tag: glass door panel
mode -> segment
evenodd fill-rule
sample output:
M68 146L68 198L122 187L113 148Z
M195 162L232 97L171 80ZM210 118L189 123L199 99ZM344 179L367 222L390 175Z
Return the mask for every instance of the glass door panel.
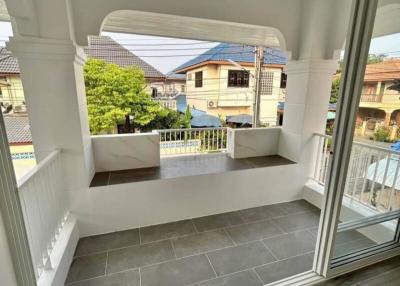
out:
M384 246L390 243L398 243L397 231L400 214L400 142L400 133L399 129L400 123L400 27L399 23L400 15L400 1L392 1L390 5L386 5L386 1L380 0L378 5L367 63L364 74L364 79L354 125L354 133L346 180L334 243L332 258L332 267L344 257L378 249L380 245Z

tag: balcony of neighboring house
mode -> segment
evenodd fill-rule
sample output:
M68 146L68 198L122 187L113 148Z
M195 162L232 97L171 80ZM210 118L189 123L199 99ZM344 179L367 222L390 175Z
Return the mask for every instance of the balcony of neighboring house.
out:
M267 1L273 6L271 10L236 2L227 14L226 3L211 1L194 1L170 4L126 1L110 2L99 0L73 1L66 6L58 2L42 0L38 6L35 0L20 2L25 9L21 12L14 4L7 5L15 22L15 36L7 44L19 61L26 97L37 165L16 182L12 175L4 140L0 141L1 158L11 184L4 185L7 212L12 230L8 235L23 246L13 248L18 255L15 272L22 273L12 285L92 285L149 286L266 285L304 272L318 276L313 282L323 280L327 273L316 268L323 251L333 250L328 255L339 258L388 241L397 230L392 221L373 225L368 216L385 214L400 207L398 196L399 152L354 142L339 222L337 240L322 250L320 242L329 226L318 227L326 217L324 198L332 150L332 137L324 136L333 75L337 71L339 55L345 41L351 8L349 2L315 1L281 2ZM99 35L99 30L233 43L238 45L274 47L283 50L278 54L272 52L270 59L279 62L265 87L266 102L271 102L272 112L276 117L278 101L285 99L282 126L249 128L207 127L156 130L131 134L91 135L89 129L83 70L85 58L81 48L88 45L88 35ZM180 104L183 94L170 98L158 97L152 98L166 108L185 111L187 105ZM193 76L193 88L200 88L200 81L215 77L205 69ZM237 78L247 73L230 72L233 84ZM350 223L362 219L366 224L359 228ZM12 265L12 253L6 256L5 265ZM220 60L207 58L208 64L218 65ZM254 104L250 98L245 100L249 108ZM190 105L189 112L202 112ZM302 43L300 39L309 39L311 44ZM275 86L280 92L271 97ZM230 65L224 72L228 80ZM282 68L282 54L287 61ZM324 17L329 13L338 17Z

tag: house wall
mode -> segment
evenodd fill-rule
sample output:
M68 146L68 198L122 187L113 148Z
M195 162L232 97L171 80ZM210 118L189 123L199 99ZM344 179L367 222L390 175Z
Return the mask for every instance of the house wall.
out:
M25 101L24 97L24 93L21 79L19 75L5 75L5 81L10 85L4 86L0 86L1 91L0 98L0 102L11 104L15 106L15 105L19 105L23 103Z
M241 70L231 65L218 65L212 64L187 71L187 92L186 90L188 104L213 115L225 117L229 115L244 114L252 115L252 107L254 95L254 90L255 82L252 75L249 80L249 87L242 88L240 87L228 87L228 70ZM277 121L277 106L279 101L282 101L282 92L280 88L281 68L271 68L269 67L264 69L269 72L273 72L272 95L262 94L260 106L260 121L274 127ZM203 86L200 88L196 88L194 78L197 71L203 71ZM245 67L254 75L254 67ZM215 104L210 108L210 100ZM191 74L192 79L189 80Z

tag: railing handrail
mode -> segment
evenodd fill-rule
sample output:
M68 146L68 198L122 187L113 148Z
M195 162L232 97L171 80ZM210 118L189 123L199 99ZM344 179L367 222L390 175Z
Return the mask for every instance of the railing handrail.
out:
M157 129L152 131L160 132L164 132L179 131L183 131L188 130L186 131L196 130L200 130L198 131L205 130L224 130L229 128L227 127L208 127L204 128L188 128L170 129Z
M20 188L28 182L35 174L39 172L52 162L60 153L60 150L57 149L53 151L41 161L31 169L24 175L19 179L17 181L17 187Z
M373 149L379 151L385 152L389 154L391 154L400 155L400 151L397 151L382 147L371 145L357 141L353 141L353 144L356 145L367 148ZM332 139L332 136L318 133L315 133L313 134L324 138Z

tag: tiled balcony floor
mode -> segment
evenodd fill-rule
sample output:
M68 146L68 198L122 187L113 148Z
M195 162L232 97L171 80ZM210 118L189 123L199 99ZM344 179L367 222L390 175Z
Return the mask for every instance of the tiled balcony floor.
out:
M316 229L319 218L319 210L303 200L243 210L142 228L83 238L79 242L67 279L67 285L82 286L104 285L111 286L184 286L192 285L203 286L245 286L262 285L311 269L316 238ZM337 241L339 246L350 244L354 247L354 242L367 240L361 234L349 232Z
M94 187L117 184L153 180L164 179L182 177L206 174L221 173L231 171L257 168L268 167L280 165L294 164L294 162L282 157L278 155L264 156L239 159L232 159L225 153L217 153L215 154L208 154L166 157L161 158L160 167L143 168L108 172L99 172L95 174L90 186Z

